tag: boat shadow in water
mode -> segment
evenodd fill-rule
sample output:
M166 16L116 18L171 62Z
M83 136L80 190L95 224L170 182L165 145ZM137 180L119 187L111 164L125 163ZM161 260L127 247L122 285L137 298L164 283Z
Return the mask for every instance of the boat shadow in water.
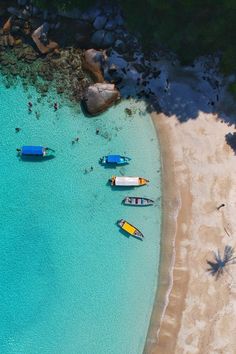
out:
M123 234L121 235L124 236L128 239L133 238L140 241L144 241L143 240L142 238L130 235L122 229L119 229L119 233Z
M121 167L120 166L109 164L104 165L100 163L101 167L102 165L104 169L114 169L114 171L117 167Z
M135 187L133 186L112 186L110 182L108 180L107 185L109 185L110 186L112 191L126 191L124 190L131 191L135 189Z
M19 161L28 162L40 162L47 161L51 160L55 158L55 156L51 155L49 156L43 156L45 157L39 156L22 156L18 157L19 159Z

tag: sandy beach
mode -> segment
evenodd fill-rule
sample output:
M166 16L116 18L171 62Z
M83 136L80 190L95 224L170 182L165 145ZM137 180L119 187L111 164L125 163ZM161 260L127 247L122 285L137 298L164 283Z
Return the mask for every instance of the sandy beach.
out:
M222 255L225 245L236 246L235 238L236 224L235 212L236 208L236 158L234 152L226 142L225 134L236 131L233 126L229 126L215 114L199 113L196 119L190 119L181 124L175 116L168 117L163 114L152 114L153 120L157 130L161 149L163 182L163 215L160 274L159 287L152 315L144 353L173 354L214 354L219 353L236 354L236 339L234 335L236 330L235 316L236 312L236 265L232 265L226 268L224 275L217 280L207 272L208 265L206 261L213 260L212 251L220 250ZM216 208L223 203L226 205L219 210Z

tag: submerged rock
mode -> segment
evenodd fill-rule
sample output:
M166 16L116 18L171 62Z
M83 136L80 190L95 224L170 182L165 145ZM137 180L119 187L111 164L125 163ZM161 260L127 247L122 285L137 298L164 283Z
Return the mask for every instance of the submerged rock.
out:
M85 96L84 102L86 106L88 113L92 115L96 115L103 112L104 111L108 108L116 101L120 98L120 95L114 84L100 83L96 83L96 84L89 86L87 92Z

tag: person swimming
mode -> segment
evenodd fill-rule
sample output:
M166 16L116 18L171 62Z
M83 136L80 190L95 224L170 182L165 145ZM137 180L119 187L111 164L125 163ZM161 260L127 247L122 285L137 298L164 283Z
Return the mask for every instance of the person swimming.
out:
M58 109L58 105L56 101L54 104L54 110L56 111Z

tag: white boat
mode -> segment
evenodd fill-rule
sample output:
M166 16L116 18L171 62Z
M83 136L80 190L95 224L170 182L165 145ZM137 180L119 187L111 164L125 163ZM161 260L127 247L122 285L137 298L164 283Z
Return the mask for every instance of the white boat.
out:
M146 179L141 177L137 177L119 176L112 176L110 180L112 186L140 186L145 185L150 181Z

